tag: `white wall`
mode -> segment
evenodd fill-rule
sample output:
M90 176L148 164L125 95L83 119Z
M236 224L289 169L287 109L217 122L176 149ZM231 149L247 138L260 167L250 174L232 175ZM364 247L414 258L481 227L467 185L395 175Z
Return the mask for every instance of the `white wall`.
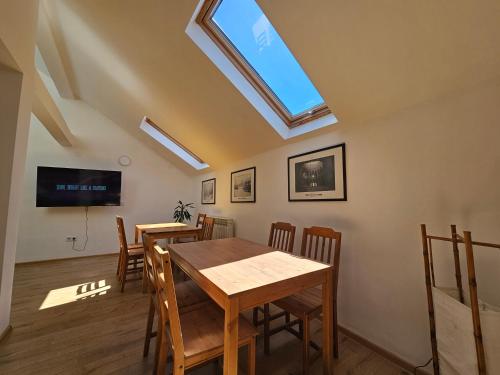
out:
M27 157L25 183L23 189L23 202L16 262L21 262L71 257L114 252L118 251L118 244L115 220L115 215L122 215L126 221L128 242L133 242L133 228L136 223L157 222L172 220L172 212L177 201L193 199L192 177L185 175L156 153L148 149L116 124L93 109L84 102L56 98L58 105L66 121L76 138L75 146L66 148L57 143L35 117L32 118ZM35 208L36 188L36 169L38 165L64 167L122 170L122 195L123 207L89 207L89 240L85 252L74 252L70 243L65 242L65 236L78 236L77 248L82 246L84 238L84 208ZM132 165L123 168L117 163L120 155L128 155L132 160Z
M497 81L463 94L458 94L406 110L390 117L362 124L338 124L330 133L279 148L236 163L225 169L198 178L197 198L201 189L201 180L217 177L217 205L202 206L200 210L211 214L233 217L236 221L238 236L265 243L272 220L288 221L298 226L296 246L298 252L303 226L319 225L332 227L343 233L340 278L340 323L380 346L415 364L425 362L430 356L430 346L419 223L428 223L432 232L449 235L449 224L456 223L460 230L471 230L476 238L500 242L500 150L498 146L500 109L500 82ZM287 202L287 157L342 142L346 142L348 202ZM230 171L256 166L256 204L229 204ZM480 295L500 304L498 289L500 258L496 253L496 257L481 257L478 267ZM438 280L453 286L452 265L444 256L437 256Z

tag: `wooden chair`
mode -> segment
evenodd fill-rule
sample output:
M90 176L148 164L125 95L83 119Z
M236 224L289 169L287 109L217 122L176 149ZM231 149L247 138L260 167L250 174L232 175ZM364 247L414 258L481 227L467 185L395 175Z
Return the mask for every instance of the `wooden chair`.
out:
M295 233L296 227L289 223L281 222L271 223L271 228L268 242L268 246L290 253L293 253ZM260 306L253 308L253 325L258 326L264 324L264 342L264 350L266 354L269 354L269 332L265 331L269 329L269 322L284 316L286 317L286 322L290 322L290 314L285 311L272 315L269 312L269 304L265 304L263 308ZM264 314L264 319L259 320L259 310ZM267 323L264 322L268 319Z
M207 216L206 214L200 213L199 213L197 218L196 225L197 229L198 227L202 227L205 219Z
M119 251L119 259L117 265L117 269L116 274L119 278L120 276L120 269L122 258L122 253L123 252ZM134 243L135 244L127 244L127 248L130 250L131 249L139 249L143 248L143 245ZM120 251L121 249L120 230L118 230L119 241L120 247ZM122 220L122 225L123 223L123 218Z
M168 351L172 351L173 365L172 375L180 375L191 368L220 357L224 352L224 312L214 304L208 304L201 309L197 309L186 312L179 313L177 298L173 280L170 257L168 251L164 251L159 247L155 245L153 255L153 266L158 304L160 308L160 317L158 335L160 339L160 349L158 363L157 374L165 375ZM253 326L240 316L238 333L239 337L239 347L248 345L248 363L247 374L255 375L255 339L257 332Z
M142 280L142 276L144 249L142 245L138 246L129 246L127 242L124 226L123 218L121 216L117 216L116 218L120 248L119 262L117 271L119 279L121 283L121 292L123 292L127 281ZM133 274L140 275L136 278L126 279L129 274Z
M199 213L197 217L196 226L196 228L202 228L206 217L207 217L207 215L202 213ZM180 237L182 238L178 238L174 239L174 242L177 243L181 243L192 242L196 241L196 238L190 237Z
M270 330L269 325L269 318L265 319L265 330L268 334L265 340L284 329L295 335L303 340L303 374L308 374L310 363L320 356L322 350L318 345L311 341L310 334L310 323L313 318L320 318L322 311L322 291L320 287L316 287L273 302L273 304L298 318L299 319L290 322L288 319L284 325ZM337 315L337 291L341 243L341 233L337 232L330 228L318 227L312 227L310 228L304 228L301 249L301 256L317 261L333 265L333 314L334 356L338 359L338 338ZM309 352L310 346L316 349L317 353L314 357L310 357ZM291 327L299 323L299 330L298 332Z
M205 217L204 222L202 228L201 240L211 240L213 235L214 226L215 220L213 217Z
M268 242L268 246L285 251L289 253L293 253L294 242L295 234L296 227L289 223L281 222L271 223L271 228Z
M155 314L160 319L158 311L158 302L156 294L156 289L153 266L152 256L156 243L150 239L147 235L143 234L143 241L145 253L144 258L146 268L148 286L150 294L150 303L147 322L143 356L147 357L149 352L150 342L153 337L156 337L157 333L153 328ZM181 313L194 309L201 308L210 300L207 294L196 285L192 280L175 283L175 290L179 309ZM157 339L156 343L155 373L159 352L159 345Z

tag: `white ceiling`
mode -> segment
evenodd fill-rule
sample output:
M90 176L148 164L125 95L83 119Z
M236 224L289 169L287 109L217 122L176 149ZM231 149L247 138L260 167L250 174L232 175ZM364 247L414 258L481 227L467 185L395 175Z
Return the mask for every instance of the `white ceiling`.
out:
M214 168L285 143L190 39L185 33L186 26L197 4L195 0L170 1L158 0L50 0L45 2L55 39L72 87L76 95L179 165L177 158L156 145L137 129L145 114ZM314 0L259 0L260 5L317 87L339 120L339 125L318 132L334 131L337 127L388 115L404 108L454 91L463 90L500 75L500 2L496 0L412 1L390 0Z

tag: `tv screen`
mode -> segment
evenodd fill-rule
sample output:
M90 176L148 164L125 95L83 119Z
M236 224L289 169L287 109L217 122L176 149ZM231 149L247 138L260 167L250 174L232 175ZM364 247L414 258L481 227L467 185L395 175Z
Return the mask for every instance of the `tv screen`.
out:
M121 171L111 171L80 169L45 167L39 166L37 169L37 184L36 207L59 207L82 206L119 206L121 195Z

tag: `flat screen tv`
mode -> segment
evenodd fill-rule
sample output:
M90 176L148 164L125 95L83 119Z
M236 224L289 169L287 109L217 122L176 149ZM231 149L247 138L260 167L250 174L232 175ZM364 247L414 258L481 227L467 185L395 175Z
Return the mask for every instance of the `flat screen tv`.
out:
M81 169L63 168L38 166L37 171L37 184L36 207L60 207L91 206L120 206L121 190L121 171L112 171Z

